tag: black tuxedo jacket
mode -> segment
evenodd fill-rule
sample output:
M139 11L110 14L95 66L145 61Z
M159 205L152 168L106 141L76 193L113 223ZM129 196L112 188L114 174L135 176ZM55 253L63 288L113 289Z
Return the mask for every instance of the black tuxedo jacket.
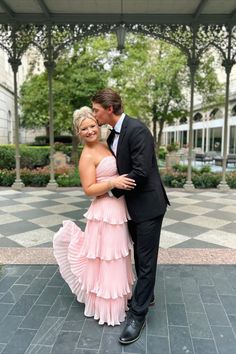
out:
M128 177L133 178L136 182L136 187L131 191L126 191L118 189L113 189L112 192L114 196L118 198L122 195L125 195L128 210L132 220L136 222L139 222L152 219L165 213L167 205L169 201L162 183L160 177L155 154L154 143L152 135L147 127L143 123L136 119L130 117L126 115L123 122L118 142L116 159L118 172L120 174L128 174ZM109 136L107 141L109 146L112 145Z

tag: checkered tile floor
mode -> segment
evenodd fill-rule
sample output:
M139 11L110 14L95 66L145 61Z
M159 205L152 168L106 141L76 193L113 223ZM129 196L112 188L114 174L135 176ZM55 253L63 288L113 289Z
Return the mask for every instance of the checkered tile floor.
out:
M25 189L22 191L17 191L10 189L0 189L0 247L21 247L25 248L40 247L51 247L53 235L60 227L63 220L68 219L74 220L84 230L86 220L83 216L91 201L84 194L82 190L78 189L64 189L56 191L50 191L43 189ZM164 219L160 245L162 249L177 248L221 248L236 249L236 191L233 190L227 193L223 193L213 190L188 192L173 189L167 191L171 204Z
M0 262L6 265L0 266L0 354L7 354L230 354L234 354L236 345L236 190L224 193L213 190L188 192L173 189L167 191L172 205L167 212L162 229L161 244L155 290L156 304L148 313L146 326L137 342L127 346L121 346L118 342L118 337L124 325L112 327L99 326L95 320L83 317L84 305L78 303L60 275L52 255L52 239L54 234L60 227L63 220L68 219L74 220L83 230L86 221L83 216L91 201L83 194L81 189L61 189L55 192L42 189L25 189L21 192L2 188L0 192ZM205 265L196 265L205 251ZM194 250L196 258L192 262ZM232 265L225 265L225 261ZM217 252L220 257L216 258Z

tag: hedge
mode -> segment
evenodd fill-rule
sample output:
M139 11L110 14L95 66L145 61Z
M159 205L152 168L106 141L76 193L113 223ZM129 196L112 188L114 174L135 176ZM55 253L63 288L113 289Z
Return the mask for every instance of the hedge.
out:
M46 187L50 180L50 173L48 167L45 168L40 168L32 170L28 169L21 169L20 174L21 172L21 179L25 186L40 187ZM72 167L67 168L60 168L55 171L55 179L60 187L79 186L81 185L78 170ZM4 187L10 186L14 183L16 176L15 170L0 170L0 186L6 186Z
M33 169L39 167L43 167L49 165L50 161L50 146L38 146L20 145L20 164L21 168L26 168ZM0 169L8 169L10 170L15 168L15 145L0 145ZM67 156L71 157L72 147L61 143L55 143L55 151L60 151L64 152ZM79 145L78 149L78 153L80 157L80 155L83 147Z

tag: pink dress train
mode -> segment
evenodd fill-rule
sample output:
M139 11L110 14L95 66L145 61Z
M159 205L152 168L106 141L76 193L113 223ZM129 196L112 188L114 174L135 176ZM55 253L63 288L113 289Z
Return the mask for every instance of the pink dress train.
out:
M75 223L69 220L63 222L63 225L55 235L53 241L54 255L58 263L61 274L70 287L72 292L77 296L77 300L85 304L85 308L84 312L85 316L92 317L99 321L99 324L118 325L125 319L125 312L127 309L127 300L131 297L132 287L134 279L131 262L131 253L132 243L128 231L127 222L129 217L123 196L119 199L107 196L100 198L95 198L91 204L85 216L88 219L84 233ZM96 173L97 183L113 178L117 176L116 162L114 156L106 156L99 164L96 169Z

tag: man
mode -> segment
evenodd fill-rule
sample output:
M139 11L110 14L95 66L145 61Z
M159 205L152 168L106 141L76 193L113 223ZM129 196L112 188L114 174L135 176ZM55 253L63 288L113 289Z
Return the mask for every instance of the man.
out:
M119 338L120 343L127 344L134 342L140 337L141 331L145 324L145 319L150 303L154 303L154 288L161 227L166 208L169 203L167 196L161 181L156 160L154 146L154 140L148 128L141 122L124 114L122 100L118 93L108 88L106 88L96 93L92 99L93 111L97 120L99 125L110 124L113 129L107 140L109 146L116 157L118 174L128 174L128 177L134 179L136 183L136 187L130 191L126 191L118 189L113 189L112 193L117 198L124 194L131 219L128 224L130 233L134 244L134 252L135 266L137 277L137 281L129 307L126 324Z

